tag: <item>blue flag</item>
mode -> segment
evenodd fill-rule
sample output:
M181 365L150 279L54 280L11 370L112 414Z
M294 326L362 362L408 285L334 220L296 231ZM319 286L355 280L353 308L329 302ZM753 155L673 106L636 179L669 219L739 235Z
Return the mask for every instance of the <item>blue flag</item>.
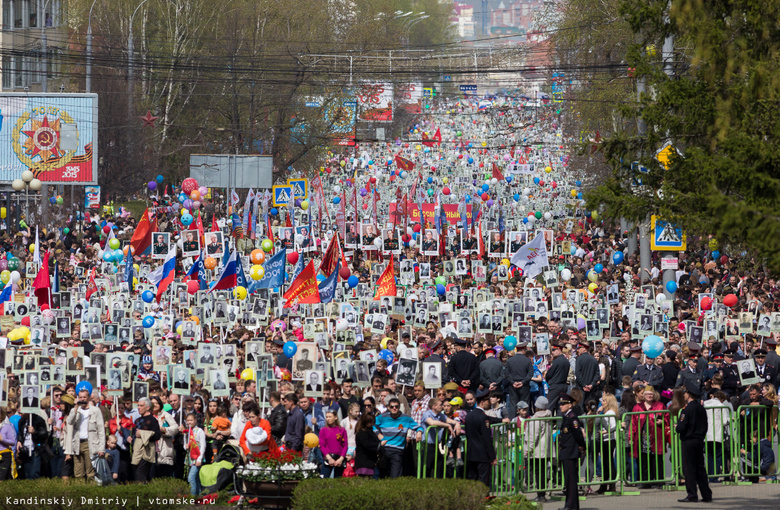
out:
M334 296L340 267L340 264L337 264L336 268L331 275L319 284L320 303L326 304L332 301Z
M284 282L285 277L286 251L285 249L281 249L264 264L265 274L263 278L257 282L253 282L251 288L253 293L256 289L280 287Z
M60 291L60 284L58 264L55 260L54 268L53 279L53 280L51 292L54 293L59 293Z
M125 261L124 279L128 284L130 293L134 292L134 287L133 282L134 274L133 261L131 252L133 247L128 247L127 255Z
M241 261L241 257L237 256L236 262L237 282L237 286L242 286L248 289L249 282L245 275L242 262Z
M208 290L207 277L206 269L203 260L203 256L202 251L196 260L193 265L188 272L186 276L189 277L196 276L199 283L199 289L203 291Z

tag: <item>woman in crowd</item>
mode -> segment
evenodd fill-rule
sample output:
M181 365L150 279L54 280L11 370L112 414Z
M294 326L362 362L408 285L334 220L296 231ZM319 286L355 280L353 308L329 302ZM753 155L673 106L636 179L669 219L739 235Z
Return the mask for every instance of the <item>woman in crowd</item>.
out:
M633 413L639 413L632 416L629 434L631 441L631 456L638 461L639 481L646 482L640 486L645 488L655 485L662 485L660 481L666 478L663 457L666 445L670 444L671 438L671 424L669 412L665 410L658 394L652 386L646 385L642 393L643 400L634 406Z
M323 458L321 470L322 476L326 478L340 478L346 466L346 456L348 448L348 442L346 430L338 424L338 417L336 411L328 410L325 416L325 426L320 429L319 438L319 445Z
M375 420L374 415L370 413L366 413L361 416L356 428L356 432L355 439L356 443L355 458L355 471L358 476L375 479L379 453L380 441L374 429Z

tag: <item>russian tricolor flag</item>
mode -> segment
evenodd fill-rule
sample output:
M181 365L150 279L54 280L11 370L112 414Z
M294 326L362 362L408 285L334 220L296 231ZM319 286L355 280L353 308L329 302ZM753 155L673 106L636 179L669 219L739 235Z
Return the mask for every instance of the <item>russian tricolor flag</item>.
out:
M236 258L237 250L235 250L231 253L227 262L224 266L218 280L208 292L211 292L215 290L226 290L234 288L237 286L237 281Z
M156 299L159 304L162 295L173 281L175 277L176 256L177 250L175 244L169 251L165 259L162 270L162 277L157 285L157 292Z

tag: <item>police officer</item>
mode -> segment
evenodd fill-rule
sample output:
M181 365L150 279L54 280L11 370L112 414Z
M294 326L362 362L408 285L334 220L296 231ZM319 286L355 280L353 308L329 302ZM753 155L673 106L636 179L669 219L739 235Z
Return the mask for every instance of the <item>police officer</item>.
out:
M530 404L530 384L534 371L533 361L526 357L520 344L518 344L516 353L506 361L506 377L508 384L509 408L510 418L516 417L516 406L520 401Z
M699 372L703 374L709 367L708 361L706 358L700 357L701 346L695 342L688 342L689 357L697 356L697 360L692 360Z
M622 365L621 376L632 376L640 364L639 358L641 357L641 349L638 345L630 346L630 357L624 361Z
M777 370L780 366L780 355L777 354L775 350L778 344L776 339L770 337L766 339L767 353L766 364L771 367Z
M591 353L593 349L587 340L578 340L577 355L575 366L575 375L576 383L582 390L584 395L583 400L585 402L592 399L598 399L600 396L600 370L597 362Z
M764 382L774 384L776 383L777 373L775 368L766 365L767 355L767 351L763 349L759 349L754 352L754 356L756 364L756 368L757 376L761 379L762 385Z
M712 492L709 486L704 462L705 448L704 442L708 428L706 411L699 401L700 395L700 390L692 380L687 380L684 386L686 405L681 412L675 430L680 434L682 458L682 465L687 493L685 498L678 500L680 502L698 502L697 487L701 493L703 502L712 502Z
M559 396L559 408L563 417L560 425L559 438L559 447L558 458L563 462L565 505L562 510L579 510L579 503L578 483L579 479L579 459L584 456L586 445L582 423L572 409L573 400L568 394L564 393Z
M686 387L688 380L698 389L700 394L703 387L703 374L699 369L696 360L696 355L693 351L689 351L689 362L686 368L682 369L678 374L675 385L675 388L682 387Z
M453 382L468 390L476 391L479 386L479 364L475 355L466 350L467 343L466 339L456 338L454 340L456 353L451 358L448 367L449 375Z
M654 363L655 359L646 356L645 363L638 366L632 377L632 381L641 381L645 385L649 385L655 387L661 387L663 382L663 372L661 368Z
M703 380L705 383L713 378L715 374L720 372L723 360L723 353L718 353L711 356L713 367L709 368L703 372Z
M720 369L720 371L724 381L722 387L723 390L729 397L738 396L739 392L740 380L737 368L733 362L734 358L734 351L730 349L723 352L724 361Z
M562 351L560 345L552 345L551 352L554 359L550 367L545 374L545 378L548 384L549 389L547 397L549 402L547 408L554 411L558 406L558 400L560 395L566 392L568 386L567 381L570 368L570 364L567 358L562 355Z

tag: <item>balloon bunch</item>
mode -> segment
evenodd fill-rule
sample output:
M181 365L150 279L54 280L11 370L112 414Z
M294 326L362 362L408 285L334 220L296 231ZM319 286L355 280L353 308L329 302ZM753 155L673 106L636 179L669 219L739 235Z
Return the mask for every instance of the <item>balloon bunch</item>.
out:
M23 341L25 345L30 343L30 332L29 328L25 326L20 327L11 330L7 335L8 340L14 342L18 342Z
M182 182L181 191L178 196L178 200L182 206L180 221L184 226L188 226L192 224L195 218L199 216L200 212L201 200L208 192L207 188L199 185L196 179L192 178L187 178Z

